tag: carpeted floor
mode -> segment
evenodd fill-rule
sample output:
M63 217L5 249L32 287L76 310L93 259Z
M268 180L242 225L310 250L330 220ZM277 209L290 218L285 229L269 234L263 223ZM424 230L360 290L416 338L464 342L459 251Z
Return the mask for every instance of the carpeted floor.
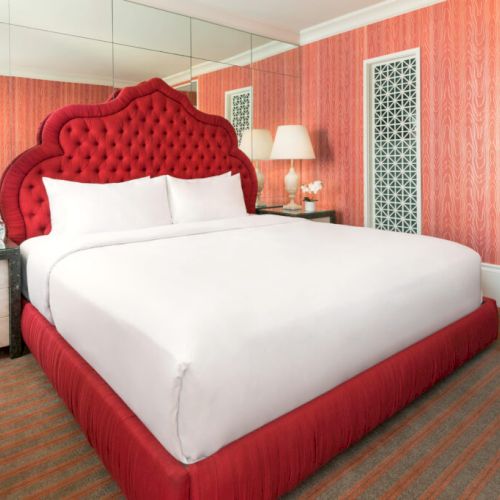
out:
M352 498L453 499L462 498L495 499L500 497L500 345L499 341L354 446L336 458L286 498L290 500L301 498ZM33 498L122 498L119 489L110 477L31 355L10 361L4 353L0 358L0 497L8 499Z

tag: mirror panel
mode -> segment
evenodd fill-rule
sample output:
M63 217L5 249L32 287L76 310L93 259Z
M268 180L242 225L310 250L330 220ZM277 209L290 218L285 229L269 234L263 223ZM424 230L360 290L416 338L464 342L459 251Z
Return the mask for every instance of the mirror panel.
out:
M104 41L112 42L111 5L110 0L10 0L10 22L14 25L41 29L57 33L73 35Z
M252 76L250 68L216 63L208 63L202 60L192 60L192 81L196 83L198 109L204 112L225 117L231 122L240 141L244 130L252 127L253 121L253 99Z
M10 42L9 37L9 25L5 23L0 23L0 75L6 75L10 74L9 61L10 48L9 45Z
M0 0L0 109L6 110L0 119L0 172L13 157L34 144L38 125L48 113L66 104L103 102L111 93L113 88L133 85L153 77L159 77L186 94L192 103L202 111L226 117L234 125L240 142L245 130L252 128L268 129L273 137L279 124L300 123L300 60L298 46L124 0L10 0ZM269 204L284 202L286 198L282 180L289 167L289 162L258 160L265 175L264 201ZM248 155L254 156L253 144ZM295 166L300 171L300 162Z
M16 156L36 143L36 135L40 124L47 115L56 109L69 104L82 104L102 102L108 98L113 89L112 43L11 25L11 78L10 95L12 112L11 117L11 125L13 129L12 155Z
M13 76L63 82L85 83L112 86L113 82L112 61L112 44L80 37L60 34L29 28L11 26L11 70Z
M221 62L227 65L244 66L251 64L251 35L245 32L204 21L196 19L192 19L191 25L192 55L193 59L199 59L209 61Z
M179 55L190 56L190 18L159 9L138 4L124 0L113 0L113 41L118 44L159 51Z
M298 77L300 74L300 54L298 46L264 37L256 35L252 35L252 68L261 71L266 71Z
M114 67L115 87L122 87L134 85L145 80L155 77L159 77L164 79L168 82L169 75L183 74L187 73L187 81L190 77L190 67L191 59L188 57L167 53L157 51L147 50L127 46L115 45L114 50Z
M12 122L11 118L12 114L12 95L11 90L12 84L12 80L9 75L10 74L9 61L9 25L6 23L0 23L0 171L8 165L13 158L12 149ZM2 4L0 4L0 16L2 13Z
M9 23L9 0L0 0L0 23Z
M253 109L254 113L253 126L257 129L268 129L274 139L278 125L301 123L300 78L266 71L252 70L253 98ZM260 167L265 177L265 182L261 200L269 206L282 204L288 199L284 187L284 178L290 167L290 162L286 160L260 160ZM301 171L301 161L295 161L295 167L300 179Z
M185 93L192 105L196 108L198 108L198 81L196 80L171 85L176 89L181 92Z

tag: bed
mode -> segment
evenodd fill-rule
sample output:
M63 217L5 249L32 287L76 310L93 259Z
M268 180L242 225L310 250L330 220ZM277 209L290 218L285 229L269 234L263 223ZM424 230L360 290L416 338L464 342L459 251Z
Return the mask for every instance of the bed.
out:
M38 145L15 159L3 176L0 188L0 206L10 239L23 245L30 295L22 310L22 336L122 490L131 498L277 498L488 345L497 337L497 310L494 301L480 297L479 258L472 250L444 240L256 215L201 223L184 224L59 240L49 237L52 223L42 177L102 184L165 174L183 178L209 177L226 172L240 175L247 212L253 214L257 179L250 161L239 151L233 129L224 119L199 112L182 95L157 78L119 92L108 103L92 106L70 106L52 113L41 126ZM305 261L315 280L310 294L294 271ZM267 248L266 259L255 257L258 248ZM127 265L127 282L122 279Z

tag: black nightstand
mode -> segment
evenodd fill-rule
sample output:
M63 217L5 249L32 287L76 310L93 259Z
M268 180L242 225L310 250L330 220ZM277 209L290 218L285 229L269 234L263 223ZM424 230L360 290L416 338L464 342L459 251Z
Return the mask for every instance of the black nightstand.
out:
M21 308L21 260L19 247L11 242L6 242L6 248L0 248L0 347L9 346L9 354L11 358L20 357L23 351L23 344L21 334L20 322Z
M285 210L282 206L274 207L267 207L257 208L256 211L257 214L267 214L301 218L323 222L336 223L336 212L333 210L320 210L312 212L306 212L302 209L294 211Z

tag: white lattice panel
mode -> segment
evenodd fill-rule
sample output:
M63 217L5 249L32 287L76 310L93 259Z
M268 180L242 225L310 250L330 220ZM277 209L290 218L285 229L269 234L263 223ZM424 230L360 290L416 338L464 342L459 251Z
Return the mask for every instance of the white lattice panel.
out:
M226 117L232 124L236 132L238 139L238 144L240 144L243 133L243 131L252 128L252 87L247 87L242 89L233 90L226 93Z
M419 233L420 204L419 187L419 142L418 126L419 102L418 95L419 89L418 60L415 56L375 63L371 67L371 143L372 147L370 161L372 188L372 224L375 228L410 233Z

